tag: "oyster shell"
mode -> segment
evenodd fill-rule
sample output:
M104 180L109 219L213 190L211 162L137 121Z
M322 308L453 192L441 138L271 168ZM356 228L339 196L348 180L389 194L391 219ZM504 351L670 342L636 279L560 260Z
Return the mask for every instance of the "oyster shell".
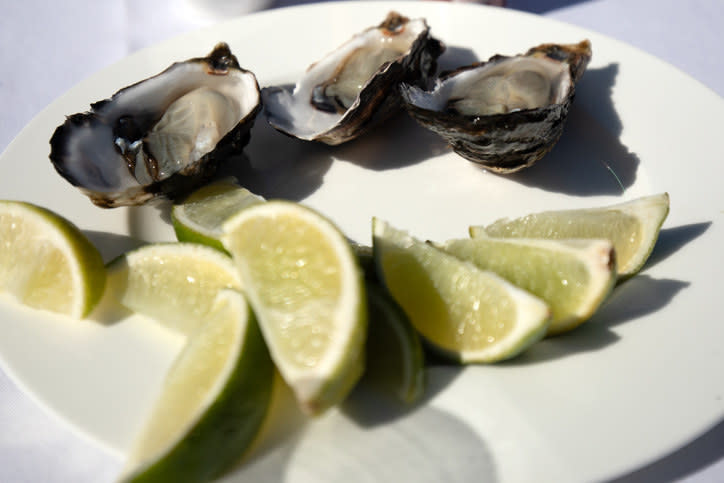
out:
M249 131L260 108L260 90L254 73L241 68L226 43L219 43L208 56L175 63L161 73L120 90L108 99L91 104L91 111L71 115L55 131L50 141L50 160L60 175L83 192L97 205L105 208L141 204L159 196L176 197L195 187L213 174L221 160L242 150L249 140Z
M444 50L443 44L430 36L429 27L424 19L410 19L391 11L379 26L366 29L310 67L294 88L287 86L268 87L262 90L264 109L269 123L280 132L305 140L319 141L332 145L343 143L358 136L375 123L384 120L403 106L397 89L402 81L412 84L426 81L436 72L436 59Z
M549 152L561 136L570 105L574 96L576 82L581 78L591 57L591 46L588 39L574 45L543 44L530 49L526 54L510 57L497 55L485 62L478 62L441 75L432 90L427 91L415 86L403 85L401 89L408 112L422 125L442 136L458 154L491 170L500 173L511 173L530 166Z

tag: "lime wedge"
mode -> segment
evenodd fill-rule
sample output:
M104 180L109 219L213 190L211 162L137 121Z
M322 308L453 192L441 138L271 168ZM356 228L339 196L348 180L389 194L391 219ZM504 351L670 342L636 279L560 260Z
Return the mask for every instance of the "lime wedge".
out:
M377 276L374 262L372 246L363 245L350 240L350 244L357 258L359 265L363 272L366 281L377 282Z
M204 186L189 195L183 202L174 205L171 212L172 222L178 241L201 243L223 251L223 247L219 239L221 235L221 226L224 221L241 209L265 201L263 198L238 185L234 180L227 178Z
M261 427L270 403L274 376L273 367L253 314L241 293L230 290L222 290L197 330L191 334L185 346L167 375L160 395L127 460L124 481L143 482L209 481L234 464L250 446Z
M97 305L105 288L106 272L102 258L98 250L75 225L54 212L32 204L16 201L0 201L0 241L2 245L0 252L0 291L8 293L27 306L59 313L78 318L86 317Z
M309 414L316 414L342 401L362 374L367 323L363 280L356 258L346 238L335 225L316 212L297 203L281 201L270 201L241 210L223 225L222 243L234 259L250 302L257 316L272 357L281 375L294 392L302 409Z
M474 226L469 229L472 237L484 236L564 239L569 238L587 238L608 239L612 241L616 252L618 278L628 278L640 270L648 258L658 238L661 227L669 212L669 197L666 192L605 207L539 212L515 219L500 219L487 226Z
M386 394L391 394L405 404L414 404L423 395L426 383L423 349L418 335L405 314L384 289L373 283L368 282L366 286L369 325L366 346L366 366L362 382Z
M548 326L550 314L548 306L538 298L518 288L492 272L482 270L471 263L459 259L392 227L387 223L373 218L373 247L376 264L381 278L390 293L405 312L419 333L433 346L445 354L463 363L477 362L490 363L514 357L545 335Z
M491 270L517 286L526 290L542 299L549 304L553 315L547 334L555 334L571 330L590 318L611 292L616 281L616 266L613 246L609 240L580 239L576 240L510 239L479 237L472 239L451 240L437 246L443 250L459 258L469 261L484 270Z
M108 264L108 294L124 306L133 311L152 317L165 326L188 335L200 325L220 289L229 288L240 289L241 283L237 270L229 256L210 247L194 243L160 243L146 245L126 253Z

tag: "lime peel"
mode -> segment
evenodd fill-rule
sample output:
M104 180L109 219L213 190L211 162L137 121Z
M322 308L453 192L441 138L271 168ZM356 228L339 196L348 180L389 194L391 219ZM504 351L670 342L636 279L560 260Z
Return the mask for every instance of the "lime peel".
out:
M459 258L471 262L482 269L493 271L509 281L546 301L551 306L552 318L548 331L548 335L561 333L575 328L590 318L611 293L616 281L615 251L611 242L607 240L585 239L567 240L477 237L472 239L450 240L435 246Z
M544 302L491 272L481 270L471 263L459 259L392 227L387 223L375 218L373 222L373 250L379 274L389 292L406 313L420 334L437 350L464 363L476 362L489 363L514 357L545 335L550 319L550 310Z
M192 193L180 203L174 205L171 212L171 219L178 241L201 243L225 252L225 250L220 240L222 232L221 227L224 221L243 208L266 201L263 198L242 187L232 178L226 178L202 187Z
M81 231L78 227L60 215L50 210L27 202L0 200L0 240L3 244L3 249L0 253L0 291L8 292L21 303L34 308L56 312L75 318L85 318L97 306L105 289L106 272L103 260L98 250Z
M548 211L530 214L516 219L503 218L485 226L470 226L469 231L472 237L484 236L564 239L569 238L600 238L609 239L613 242L618 262L617 272L619 279L625 279L640 271L651 253L657 240L662 226L669 212L669 193L659 193L604 207Z
M206 481L218 476L236 462L251 446L262 426L271 400L274 370L254 316L241 293L231 290L221 290L203 324L189 338L185 347L168 373L161 395L128 460L123 480L136 482L153 481Z
M414 404L423 396L426 385L426 378L424 353L419 336L402 309L394 301L385 289L373 282L367 281L366 288L368 305L369 325L366 347L366 369L362 381L380 390L393 395L401 402L407 404Z

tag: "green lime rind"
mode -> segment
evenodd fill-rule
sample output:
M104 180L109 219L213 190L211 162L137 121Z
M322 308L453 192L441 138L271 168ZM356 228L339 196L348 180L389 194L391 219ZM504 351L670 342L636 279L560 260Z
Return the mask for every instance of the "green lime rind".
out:
M174 444L154 462L147 466L139 468L121 481L131 482L153 482L208 481L221 475L241 459L252 445L262 426L271 402L274 377L274 368L253 312L248 308L244 329L241 333L242 343L235 360L229 362L234 366L221 391L214 398L213 402L179 441ZM188 345L193 344L193 334Z
M378 282L377 275L374 261L373 250L371 246L360 244L350 240L350 244L358 260L359 265L364 275L365 281Z
M220 240L222 223L238 211L244 208L265 201L262 197L254 194L231 179L223 179L202 187L192 193L180 203L174 204L171 213L171 221L178 241L198 243L203 244L224 252L227 252Z
M614 245L618 262L617 273L619 281L629 278L640 271L652 252L659 236L661 227L668 215L670 202L668 193L659 193L604 207L549 211L534 213L515 219L503 218L484 226L471 226L468 231L472 237L484 236L561 239L574 238L587 238L610 239Z
M542 299L550 306L552 315L548 335L563 333L580 325L591 317L610 294L617 280L615 254L611 241L590 239L568 240L476 237L478 238L450 240L435 246L459 258L470 262L484 270L489 270Z
M368 281L366 287L368 310L368 332L366 344L366 369L361 382L376 388L385 394L390 394L405 404L412 405L420 400L425 391L426 385L425 358L420 338L404 312L392 298L385 289L373 282Z
M23 216L32 216L46 225L49 230L67 243L69 251L72 255L72 260L76 265L81 278L80 282L83 298L78 312L74 314L65 314L82 318L87 317L100 302L106 286L106 271L104 262L100 253L95 246L76 225L60 215L48 209L31 203L11 200L0 200L0 215L13 212ZM21 302L32 307L53 311L57 311L55 307L48 306L43 298L31 292L26 294L15 294ZM22 247L16 247L13 249L27 249L29 244Z
M220 241L216 238L209 236L177 222L177 220L172 213L172 221L175 234L177 239L181 242L187 242L200 244L208 246L222 252L227 253Z
M492 363L515 357L544 336L550 322L550 310L542 300L515 286L492 272L482 270L471 263L467 262L412 237L404 231L395 229L385 222L373 218L373 249L378 273L388 291L404 311L419 334L438 352L453 360L463 363Z

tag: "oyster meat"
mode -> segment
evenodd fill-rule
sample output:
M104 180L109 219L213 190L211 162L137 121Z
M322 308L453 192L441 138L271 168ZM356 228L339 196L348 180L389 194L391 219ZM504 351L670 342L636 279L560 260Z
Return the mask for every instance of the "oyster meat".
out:
M249 139L249 131L260 108L260 89L253 73L242 68L226 43L219 43L208 56L175 63L159 74L122 89L108 99L91 104L91 111L71 115L55 131L50 141L50 160L60 175L87 195L97 205L106 208L141 204L159 196L175 197L188 192L212 175L220 161L242 150Z
M398 91L400 83L423 84L436 72L436 59L444 50L443 44L430 36L429 27L424 19L410 19L391 11L379 26L366 29L310 67L296 86L275 86L262 89L264 109L269 123L279 131L304 140L319 141L332 145L339 144L357 137L375 123L383 120L401 108L402 104Z
M561 136L570 105L574 96L576 82L581 78L591 57L591 46L588 40L572 45L545 44L532 48L525 54L512 57L497 55L485 62L478 62L441 75L433 89L427 90L405 84L401 88L408 112L422 125L441 135L459 155L499 173L511 173L530 166L549 152Z

